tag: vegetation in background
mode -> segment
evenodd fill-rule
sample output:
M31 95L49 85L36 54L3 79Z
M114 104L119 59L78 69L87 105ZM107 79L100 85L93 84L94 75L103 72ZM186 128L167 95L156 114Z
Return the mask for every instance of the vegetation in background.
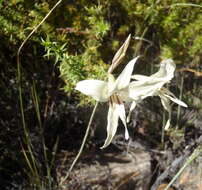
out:
M74 115L73 106L75 110L77 104L89 105L90 100L74 91L75 84L82 79L93 78L104 79L106 71L114 54L129 33L133 36L130 46L122 65L137 54L144 55L141 63L137 64L135 69L141 72L146 66L148 75L155 68L155 64L162 58L172 57L177 64L177 80L171 86L188 104L191 111L202 112L200 101L202 97L201 83L202 31L202 8L193 6L177 5L177 0L158 1L154 0L139 1L119 0L95 1L86 0L72 1L64 1L38 30L26 44L21 56L22 70L22 89L27 132L23 131L19 109L18 92L18 86L16 74L16 55L18 47L30 32L43 18L57 1L47 0L38 0L34 1L18 0L7 1L0 0L0 35L1 39L0 48L0 63L1 67L0 76L0 100L1 104L0 113L0 145L1 149L0 168L1 187L13 188L20 185L25 188L29 185L33 187L53 188L56 184L55 163L55 156L57 149L64 148L68 149L76 148L64 143L63 138L72 138L69 136L62 136L61 133L67 124L66 116ZM185 118L181 117L182 111L178 109L176 115L177 120L173 125L177 125L184 134L188 130L201 130L199 126L193 123L200 117L195 114L185 126L184 122ZM175 145L178 141L174 133L169 132L168 136ZM71 134L76 133L70 123L66 130ZM194 3L200 5L201 0L195 0ZM184 0L180 3L191 3L187 0ZM67 121L73 123L76 119L71 119ZM77 132L77 139L82 135ZM46 149L47 155L42 152ZM26 176L27 181L22 179ZM190 127L186 130L186 125ZM153 110L154 113L159 111Z

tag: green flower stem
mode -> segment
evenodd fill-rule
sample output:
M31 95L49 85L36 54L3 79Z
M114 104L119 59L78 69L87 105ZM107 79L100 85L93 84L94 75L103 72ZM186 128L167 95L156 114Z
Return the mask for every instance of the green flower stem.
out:
M78 153L75 158L68 171L66 175L63 179L60 184L62 184L65 180L66 182L66 180L69 176L72 170L79 158L82 152L88 136L90 127L92 123L93 117L94 119L95 112L97 108L98 104L98 103L97 101L92 112L88 125L86 130L85 135L82 142L81 146Z
M176 4L172 4L170 7L172 8L178 6L187 6L190 7L188 6L193 7L197 7L202 8L202 6L197 4L191 3L174 3Z
M164 127L165 129L166 117L166 112L164 109L163 114L163 119L161 133L161 142L164 148L164 142L165 138L164 140L165 136L165 131Z
M176 131L179 127L179 123L181 111L181 107L182 106L178 105L177 114L177 118ZM180 90L180 94L179 99L182 100L183 89L184 83L184 78L182 75L181 79Z
M175 181L182 173L187 166L194 160L198 157L201 152L202 154L202 146L199 145L190 156L185 163L180 169L178 172L173 178L170 182L166 187L164 190L168 190L170 187Z
M39 186L40 184L40 178L37 167L37 163L34 155L32 149L32 145L30 141L29 136L28 130L26 126L24 110L24 107L22 93L23 95L22 88L22 81L20 59L20 54L22 49L26 43L29 39L37 30L45 21L55 9L62 1L63 0L59 0L47 14L42 20L29 34L22 43L18 49L17 54L17 77L18 85L19 99L19 103L21 115L22 124L25 136L25 142L27 145L28 149L28 153L25 152L23 148L23 154L33 176L36 176L37 180L36 182ZM37 118L40 119L38 113L38 106L36 103ZM46 152L44 148L44 155L46 158ZM29 159L27 155L30 154L31 157L29 161ZM41 121L39 120L39 125L41 126ZM2 1L0 0L0 4ZM47 169L49 169L48 166Z
M63 0L59 0L47 14L37 26L33 29L22 43L19 48L17 52L17 77L18 85L19 97L20 109L21 113L22 123L25 133L26 134L27 134L28 134L25 127L26 127L25 120L24 112L24 108L22 94L21 74L20 57L20 53L25 44L28 40L37 30L45 21L54 10L62 1ZM28 138L28 136L26 135L26 138Z

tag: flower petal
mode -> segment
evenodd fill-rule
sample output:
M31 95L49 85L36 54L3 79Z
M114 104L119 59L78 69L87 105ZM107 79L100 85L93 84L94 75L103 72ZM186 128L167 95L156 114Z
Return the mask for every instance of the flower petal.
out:
M170 80L174 77L174 72L176 68L176 66L173 60L171 59L167 59L163 60L160 64L160 68L158 72L150 76L153 78L165 78L169 81Z
M165 59L163 63L167 65L166 66L167 78L171 80L174 76L174 71L175 73L176 66L173 60L171 59L166 59L166 61Z
M162 60L159 71L149 77L144 75L133 75L132 78L137 80L138 81L131 82L129 86L129 97L137 101L137 100L141 100L149 96L153 96L154 95L162 88L165 83L167 83L173 78L175 69L175 65L172 59L167 59L163 61Z
M171 110L170 100L165 96L163 95L165 94L160 94L159 92L158 96L159 95L161 102L163 106L166 111L170 112Z
M138 82L136 81L143 83L149 84L152 83L152 84L160 82L165 82L162 84L164 84L170 81L171 80L169 80L165 77L159 77L161 78L156 77L141 75L132 75L131 78L136 80L138 80L133 82Z
M137 75L132 75L132 77L130 78L140 81L147 81L151 78L149 76L143 75L139 75L135 74Z
M115 82L116 81L113 75L109 73L108 73L107 77L108 75L108 88L110 91L109 94L109 96L113 95L111 94L110 93L112 90L113 88L114 90Z
M164 130L168 131L167 130L169 129L170 125L170 117L167 121L165 127L164 125Z
M118 124L119 114L117 109L116 108L116 104L111 105L110 103L108 114L108 118L107 131L107 137L104 144L101 148L102 149L107 147L111 142L117 130Z
M176 66L173 61L172 59L165 59L167 60L163 60L160 64L160 67L159 71L154 74L150 76L140 75L133 75L131 78L139 81L151 83L158 82L164 82L164 84L168 82L174 77L174 73Z
M164 130L168 130L170 126L171 116L171 109L170 100L165 96L163 95L165 94L159 94L159 96L161 100L161 102L165 110L168 111L169 117L168 115L168 119L165 126L164 125Z
M179 105L184 107L188 107L185 103L177 98L174 98L166 94L164 95L174 102Z
M108 86L107 82L98 80L84 80L79 82L78 82L75 89L81 92L86 95L93 97L96 100L101 102L105 102L109 99L107 90Z
M184 107L188 107L185 103L177 98L176 97L174 94L167 89L166 88L162 88L161 91L161 93L172 101L179 105Z
M123 123L125 128L125 138L126 140L129 139L129 134L127 128L126 122L126 118L125 109L123 104L116 104L116 108L119 116Z
M139 57L138 55L137 57L136 57L129 62L119 76L115 82L115 86L114 86L113 90L119 90L123 89L129 85L131 79L132 71L133 73L133 68L136 62Z
M129 113L127 117L127 124L130 120L131 114L132 112L135 108L137 104L135 101L133 101L130 107Z
M147 82L137 81L133 81L135 82L131 82L129 86L129 98L133 99L134 101L138 101L142 100L147 97L150 96L154 96L158 90L162 89L161 88L164 84L164 82L158 82L158 83L154 81Z

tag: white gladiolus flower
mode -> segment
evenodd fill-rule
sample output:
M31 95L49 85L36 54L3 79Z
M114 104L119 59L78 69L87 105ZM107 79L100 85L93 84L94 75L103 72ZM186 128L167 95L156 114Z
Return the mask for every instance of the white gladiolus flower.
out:
M183 102L177 98L176 98L174 94L172 93L167 89L162 86L169 82L174 77L174 73L176 66L173 61L172 59L166 59L161 62L159 71L156 73L150 76L140 75L134 75L133 74L132 79L136 79L136 81L131 82L129 86L129 98L133 99L133 102L131 106L127 121L129 121L130 115L132 111L135 107L138 102L150 96L159 96L161 100L161 102L165 110L169 112L169 118L165 126L165 130L169 129L170 124L171 108L170 101L172 101L183 107L187 107L187 105Z
M79 91L86 95L90 96L96 100L100 102L109 102L109 108L107 120L108 121L107 128L107 137L104 144L101 148L104 148L108 146L111 142L117 130L119 117L121 119L125 127L125 138L128 140L129 136L126 124L126 117L125 110L123 102L129 100L128 97L128 87L130 82L133 69L134 66L138 58L139 57L136 57L128 63L122 72L118 77L116 80L112 74L108 73L108 81L94 80L84 80L77 83L76 88Z
M130 82L133 69L138 57L135 58L128 63L122 72L116 80L112 74L111 74L114 70L118 66L125 55L127 49L131 38L131 34L128 37L119 50L118 50L113 59L110 67L107 74L108 78L108 81L94 80L85 80L78 82L75 89L91 97L100 102L109 102L109 107L107 121L107 137L104 144L101 148L107 147L111 142L117 130L119 117L121 119L124 125L125 129L125 138L128 140L129 136L126 124L126 117L125 110L123 102L129 100L128 95L128 87Z

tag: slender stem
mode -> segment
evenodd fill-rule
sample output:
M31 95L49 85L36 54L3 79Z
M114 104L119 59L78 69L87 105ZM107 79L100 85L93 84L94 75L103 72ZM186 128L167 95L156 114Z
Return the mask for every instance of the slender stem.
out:
M179 122L181 111L181 107L182 106L178 105L177 114L177 120L176 129L180 128L179 127ZM184 82L184 78L182 75L181 79L180 90L180 94L179 99L181 100L182 99L183 89Z
M97 101L92 112L88 125L86 130L85 135L82 142L81 146L78 153L75 158L68 171L66 175L63 180L62 180L60 184L62 184L69 176L72 170L79 158L82 152L87 139L87 135L88 137L90 127L95 114L96 108L97 110L98 103Z
M168 190L170 187L182 173L186 167L190 164L191 164L191 162L197 158L202 151L202 147L199 145L190 156L186 162L185 163L180 169L170 182L166 187L164 190Z
M166 116L166 112L164 109L163 114L163 122L161 134L161 142L164 148L164 142L165 134L165 130Z
M24 128L24 129L26 133L25 125L26 127L25 123L24 108L22 96L21 75L20 58L20 53L23 47L28 40L33 34L43 23L53 11L62 1L63 0L59 0L47 14L42 20L30 33L22 43L19 48L17 52L17 76L18 84L19 96L20 108L22 120L22 124Z
M192 7L190 6L195 7L202 8L202 6L197 4L191 3L176 3L169 6L172 8L178 6L189 6Z
M28 40L37 30L44 22L54 10L62 1L63 0L59 0L47 14L42 20L29 34L22 43L18 49L17 54L17 79L18 83L19 99L19 103L21 115L23 130L24 130L25 138L29 152L28 150L29 155L30 153L32 164L33 162L33 168L30 163L31 163L27 156L27 153L23 152L24 155L28 165L31 166L30 170L35 172L32 174L37 176L37 182L39 185L40 181L40 177L38 173L37 164L37 163L32 151L32 145L29 138L28 130L26 126L24 111L23 99L22 94L23 94L22 89L21 69L20 60L20 53L25 44Z
M59 0L52 8L42 20L30 33L22 43L18 50L18 53L17 53L19 57L20 52L24 45L27 41L32 35L44 22L49 16L53 11L62 1L63 0Z

